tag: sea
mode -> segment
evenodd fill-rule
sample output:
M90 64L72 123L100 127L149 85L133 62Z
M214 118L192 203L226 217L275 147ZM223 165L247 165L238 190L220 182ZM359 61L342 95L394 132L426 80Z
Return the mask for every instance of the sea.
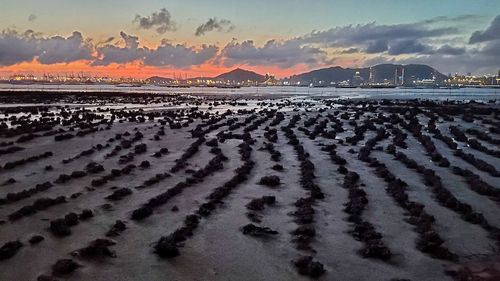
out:
M245 87L233 89L224 88L202 87L178 88L163 87L150 85L138 87L122 87L111 85L44 85L38 84L26 85L0 84L0 91L64 92L72 92L76 93L85 92L112 92L164 94L223 95L240 95L254 97L288 96L305 97L338 98L369 99L421 99L447 101L473 101L492 102L496 101L500 102L500 88L471 88L449 89L427 89L405 88L372 89L360 88L316 88L287 86L283 87L278 86L266 87Z

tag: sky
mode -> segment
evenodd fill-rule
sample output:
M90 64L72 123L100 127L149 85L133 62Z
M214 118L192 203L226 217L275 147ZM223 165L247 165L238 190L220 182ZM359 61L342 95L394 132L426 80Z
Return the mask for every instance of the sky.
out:
M415 63L429 64L445 74L454 73L496 74L500 68L500 0L287 0L257 0L251 1L207 0L123 0L119 1L103 0L15 0L0 0L0 77L17 73L54 74L83 73L87 75L136 77L143 78L155 75L170 77L174 75L186 77L213 76L238 67L262 73L271 73L281 77L329 66L361 67L384 63L410 64Z

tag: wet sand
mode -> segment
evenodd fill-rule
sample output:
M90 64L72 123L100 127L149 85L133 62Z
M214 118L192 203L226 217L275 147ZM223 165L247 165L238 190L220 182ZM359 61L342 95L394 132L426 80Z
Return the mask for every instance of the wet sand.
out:
M1 93L0 101L0 280L311 280L468 280L471 275L493 281L500 279L500 107L495 104L420 101L331 99L325 97L186 95Z

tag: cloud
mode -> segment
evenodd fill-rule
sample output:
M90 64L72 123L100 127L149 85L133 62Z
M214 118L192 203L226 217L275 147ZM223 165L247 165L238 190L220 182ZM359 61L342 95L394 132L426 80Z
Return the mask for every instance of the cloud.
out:
M146 56L144 63L145 65L162 67L167 66L177 68L185 68L203 64L217 55L219 48L213 45L203 45L198 49L180 44L174 45L164 41L158 48L149 52Z
M114 63L121 64L125 63L129 63L140 59L144 59L147 50L143 48L139 48L139 41L138 37L129 35L123 32L120 32L120 36L125 45L124 47L120 47L112 44L107 44L104 46L97 48L98 55L98 59L93 61L92 65L101 65L105 66Z
M291 67L300 64L317 65L333 61L327 58L326 52L318 48L307 46L303 46L300 41L291 39L286 41L269 40L261 47L255 46L254 42L250 40L239 43L235 41L231 42L225 46L221 52L221 56L226 66L230 66L238 64L245 64L254 66L259 65L272 65L280 67Z
M203 45L199 48L192 47L182 44L172 44L165 40L155 49L151 49L144 47L139 47L139 38L125 33L121 31L120 35L124 44L122 47L110 44L97 48L98 58L91 64L105 66L113 63L120 64L129 63L137 61L147 66L183 68L200 65L215 57L219 51L218 47L211 45Z
M339 52L342 54L350 54L359 53L360 51L359 49L355 48L347 48L349 49L345 49Z
M226 32L229 32L235 29L230 20L213 18L210 18L207 22L197 27L195 34L195 36L201 36L208 32L215 30L219 32L226 30Z
M426 64L431 66L443 73L466 73L472 71L478 73L496 73L498 66L498 59L496 62L493 56L487 56L482 53L467 53L457 56L444 56L440 54L420 55L409 57L403 57L405 58L383 56L377 57L377 59L365 61L366 66L374 62L383 63L414 64Z
M88 60L92 59L92 46L84 41L81 33L75 31L72 35L66 38L59 36L51 37L47 39L43 39L39 42L40 52L38 56L38 61L43 64L67 63L80 60Z
M344 47L359 46L368 46L375 43L388 42L389 44L394 40L403 40L414 39L412 40L445 36L458 33L460 31L455 27L431 27L418 23L387 25L381 25L374 22L367 24L349 25L337 27L324 31L314 31L299 38L303 43L313 43L326 44L332 46Z
M454 47L447 44L445 44L434 51L434 53L438 54L447 55L452 55L456 56L457 55L461 55L465 53L466 52L466 48L462 47Z
M160 34L164 34L168 31L177 31L177 25L175 21L173 21L171 14L165 7L158 12L153 12L150 16L144 17L137 14L133 22L138 24L140 28L145 29L150 29L155 28L156 32Z
M500 15L499 15L494 18L489 27L482 31L477 31L472 34L469 40L469 43L472 44L496 40L500 39Z
M100 41L95 44L95 47L97 47L108 44L115 40L115 37L111 36L112 37L108 37L107 39Z
M366 47L365 52L369 54L375 53L379 53L384 52L388 50L388 44L386 40L374 40L376 41L372 41L368 42L368 46Z
M420 23L425 24L448 23L447 22L455 23L472 22L476 22L484 17L482 15L468 14L463 14L465 15L454 16L456 17L440 16L436 17L426 20L420 21Z
M439 17L412 24L386 25L381 26L375 23L364 25L337 27L326 31L312 32L300 38L300 40L333 47L341 45L349 46L349 48L360 48L366 55L359 61L366 66L383 63L390 63L409 64L413 63L430 65L445 73L452 73L457 72L496 73L500 62L500 16L496 17L485 29L469 34L453 26L465 21L477 21L483 16L467 15L453 17ZM482 43L476 47L468 44Z
M398 40L394 41L389 45L388 54L391 55L412 54L417 53L422 53L429 52L432 48L428 46L421 43L416 40L407 39L405 40Z
M23 62L28 62L32 61L39 52L37 43L37 39L33 36L32 31L28 31L23 34L19 34L14 31L9 30L3 31L0 35L0 66L7 66L12 65Z
M463 32L460 28L456 27L457 23L465 21L476 21L483 16L475 15L462 15L454 17L449 17L443 16L412 23L385 25L374 22L366 24L348 25L335 27L322 31L314 31L296 38L303 46L315 46L323 50L327 50L330 48L359 49L360 53L368 55L361 60L372 59L374 54L384 54L382 57L392 56L397 57L402 55L407 56L417 56L426 55L457 56L465 54L468 50L464 46L463 38L460 42L455 42L458 35L463 36ZM340 52L341 56L347 52ZM489 33L490 28L484 33Z
M490 56L493 62L495 62L499 67L500 65L500 40L497 40L489 42L485 46L478 51L478 53L486 56Z
M28 18L29 23L30 22L34 22L37 18L38 17L34 14L30 14Z
M81 33L75 32L70 36L66 38L59 36L47 37L45 38L30 30L21 34L14 31L3 31L0 35L0 65L5 66L12 65L23 62L30 62L36 59L39 63L44 64L67 63L80 60L92 60L92 46L88 43L84 41Z
M262 44L257 44L251 40L239 41L235 39L224 45L201 45L180 44L164 40L155 47L141 46L139 37L121 32L119 37L104 38L100 41L84 38L80 32L74 32L69 36L45 36L30 30L22 33L6 29L0 33L0 66L7 66L25 62L37 61L42 64L69 63L74 61L83 60L94 66L102 66L135 62L145 66L176 68L187 68L209 63L227 66L241 65L258 66L271 66L286 68L302 65L312 68L330 65L334 62L349 64L366 64L376 62L409 63L425 63L445 72L468 71L490 72L500 66L500 16L495 17L484 29L471 33L458 27L460 19L470 21L478 18L470 14L457 17L439 17L414 23L383 25L374 22L365 24L339 26L320 31L313 31L304 35L288 39L272 39ZM175 29L175 25L170 14L165 8L147 17L137 16L135 21L142 28L155 30L160 33ZM211 18L197 28L196 35L201 36L209 32L226 32L234 28L229 20Z

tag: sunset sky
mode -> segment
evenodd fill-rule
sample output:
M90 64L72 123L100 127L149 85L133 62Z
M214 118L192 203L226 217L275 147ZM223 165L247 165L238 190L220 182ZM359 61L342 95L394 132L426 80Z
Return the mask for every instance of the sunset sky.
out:
M469 72L478 74L497 73L500 68L500 0L378 0L294 0L214 1L192 0L165 1L99 0L76 1L58 0L24 0L14 1L0 0L0 76L8 76L17 73L84 73L88 75L144 77L155 75L170 77L175 73L190 76L213 76L237 67L245 68L262 73L273 73L280 77L328 66L358 67L384 63L422 63L431 65L444 73Z

